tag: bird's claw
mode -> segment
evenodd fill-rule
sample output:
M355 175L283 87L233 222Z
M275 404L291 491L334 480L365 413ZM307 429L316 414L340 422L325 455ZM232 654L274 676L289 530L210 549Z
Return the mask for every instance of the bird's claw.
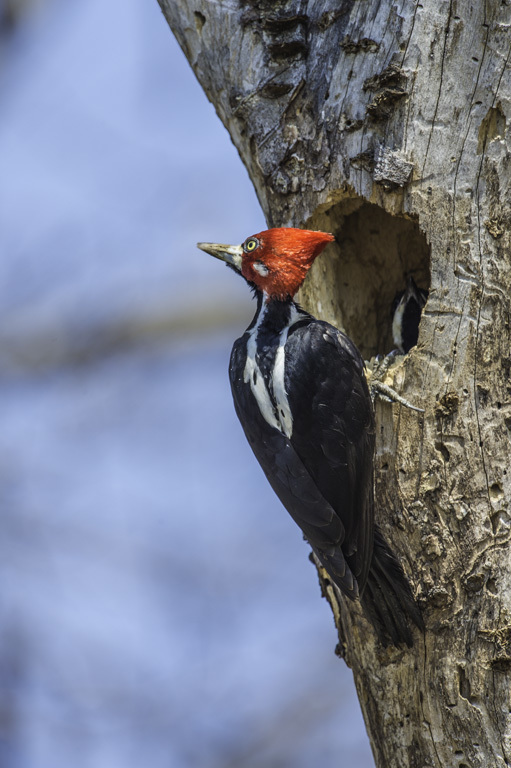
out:
M370 388L373 401L377 395L382 399L388 402L397 402L406 407L412 410L423 414L425 410L414 405L400 395L393 389L389 386L378 380L371 381Z
M396 358L402 354L399 350L395 349L386 355L382 354L376 355L371 369L371 379L383 379L386 375L388 370L395 361Z

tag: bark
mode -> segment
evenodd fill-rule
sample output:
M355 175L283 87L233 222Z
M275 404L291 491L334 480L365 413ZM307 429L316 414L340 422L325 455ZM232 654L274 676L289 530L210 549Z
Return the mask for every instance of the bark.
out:
M248 169L269 224L304 226L335 232L337 240L316 263L299 298L309 310L345 329L367 357L391 350L390 307L408 272L431 293L422 317L419 344L390 370L395 388L426 411L423 417L390 403L377 404L376 494L379 520L414 585L428 629L411 650L379 647L358 608L347 605L325 584L339 631L339 650L352 669L378 767L505 766L511 762L511 565L509 556L511 477L510 295L511 155L506 144L511 116L510 38L511 10L509 0L415 2L382 0L255 1L159 0L163 12Z

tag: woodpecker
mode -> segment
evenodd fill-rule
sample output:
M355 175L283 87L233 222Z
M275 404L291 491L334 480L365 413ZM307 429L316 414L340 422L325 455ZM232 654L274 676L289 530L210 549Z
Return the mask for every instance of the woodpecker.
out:
M428 292L418 287L410 275L407 280L406 289L396 295L393 304L393 317L392 326L393 340L398 350L403 354L408 353L412 347L416 345L418 340L419 326L422 310L426 303L428 296Z
M371 398L364 371L364 361L354 344L343 332L306 312L293 300L315 259L334 238L332 234L291 228L274 228L248 237L241 246L199 242L197 247L223 261L243 276L256 295L257 307L254 318L243 335L235 341L230 358L229 374L235 409L249 443L275 493L299 527L334 584L351 600L359 600L383 644L413 643L409 620L422 628L422 619L403 571L374 522L373 460L375 441L375 425Z

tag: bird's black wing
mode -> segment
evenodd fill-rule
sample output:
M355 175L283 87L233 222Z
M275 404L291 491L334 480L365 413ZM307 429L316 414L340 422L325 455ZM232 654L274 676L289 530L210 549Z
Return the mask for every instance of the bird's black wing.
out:
M290 331L286 346L285 385L292 414L296 414L293 424L291 444L322 495L334 510L345 531L345 538L342 544L343 553L362 590L366 581L372 556L374 508L373 490L374 418L371 400L364 371L364 363L357 349L347 337L328 323L312 320L307 324L300 324Z
M366 560L371 559L370 545L372 538L371 515L363 528L366 537L361 536L358 551L354 545L355 540L352 532L346 549L346 531L343 519L318 483L322 478L321 473L315 475L311 468L316 462L309 461L309 452L299 455L302 439L302 428L297 429L298 440L295 446L294 434L289 439L277 429L270 426L262 415L249 386L244 381L244 370L246 358L246 337L242 337L234 344L230 366L230 379L236 411L249 443L272 487L290 514L300 527L338 586L350 597L357 597L366 577ZM332 464L331 473L335 474L339 463L334 445L336 438L329 433L324 438L326 453L322 453L328 463ZM305 423L312 423L308 412L304 412ZM294 424L301 420L302 414L296 412ZM327 415L326 409L322 408L321 420ZM293 386L295 376L291 372L291 381ZM324 405L328 405L327 397L323 397ZM338 494L330 493L331 497L337 499ZM311 442L310 451L315 450Z

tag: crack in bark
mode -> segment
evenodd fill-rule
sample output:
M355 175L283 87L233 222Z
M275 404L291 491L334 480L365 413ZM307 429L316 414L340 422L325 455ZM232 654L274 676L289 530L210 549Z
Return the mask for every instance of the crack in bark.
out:
M447 22L445 29L444 43L441 60L439 83L438 93L433 116L431 123L431 128L425 152L421 175L424 176L424 171L427 161L432 138L435 127L439 104L443 88L444 71L447 42L450 30L450 24L452 12L452 4L453 0L450 0Z
M430 736L431 743L436 759L438 768L443 768L444 763L441 759L437 749L435 740L432 729L431 722L426 717L424 706L424 697L420 696L420 705L423 719L423 723L426 723ZM428 656L427 649L427 640L424 636L423 669L423 690L425 691L424 696L428 696L428 688L426 676L426 664ZM428 702L428 710L429 708L429 700Z

